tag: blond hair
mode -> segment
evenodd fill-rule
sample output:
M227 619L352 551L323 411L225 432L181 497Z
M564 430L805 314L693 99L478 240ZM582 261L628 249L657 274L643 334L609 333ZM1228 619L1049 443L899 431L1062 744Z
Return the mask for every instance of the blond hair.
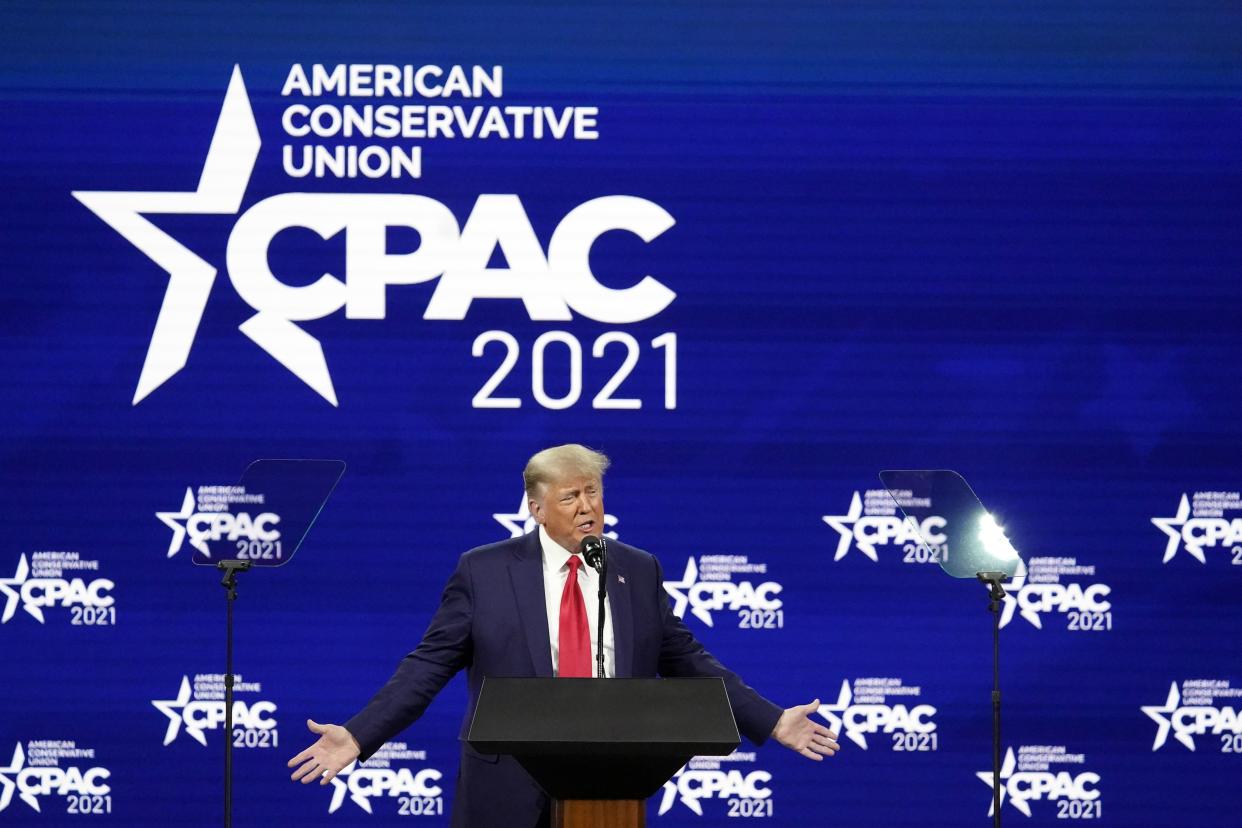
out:
M609 458L602 453L579 444L565 444L544 449L531 457L522 473L527 497L537 497L541 495L540 488L557 479L562 478L569 474L577 474L602 481L603 476L610 464Z

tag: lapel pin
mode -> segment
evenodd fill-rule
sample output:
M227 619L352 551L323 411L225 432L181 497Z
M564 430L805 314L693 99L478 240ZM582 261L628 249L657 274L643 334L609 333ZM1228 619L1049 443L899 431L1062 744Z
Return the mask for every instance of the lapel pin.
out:
M626 583L625 579L622 575L618 574L617 577L618 582L622 584Z

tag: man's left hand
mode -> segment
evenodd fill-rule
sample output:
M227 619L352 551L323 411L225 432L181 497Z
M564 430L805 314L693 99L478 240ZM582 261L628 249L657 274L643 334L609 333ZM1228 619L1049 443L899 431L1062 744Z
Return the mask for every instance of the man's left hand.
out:
M809 703L789 708L782 713L772 733L773 737L783 745L815 761L822 761L823 756L832 756L839 750L836 735L826 727L810 719L810 715L818 710L820 700L816 699Z

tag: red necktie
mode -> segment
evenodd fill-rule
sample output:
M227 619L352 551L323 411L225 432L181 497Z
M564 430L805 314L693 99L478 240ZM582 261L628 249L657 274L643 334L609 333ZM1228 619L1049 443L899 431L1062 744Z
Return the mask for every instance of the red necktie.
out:
M577 578L578 570L582 563L580 556L572 555L568 559L569 571L562 594L559 617L558 677L591 677L591 663L589 629L584 600Z

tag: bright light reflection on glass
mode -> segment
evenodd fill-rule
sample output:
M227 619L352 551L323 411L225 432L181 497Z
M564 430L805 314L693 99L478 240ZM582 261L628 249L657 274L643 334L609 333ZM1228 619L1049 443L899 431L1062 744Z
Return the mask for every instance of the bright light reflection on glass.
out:
M1014 560L1019 558L1018 553L1004 533L1003 529L991 514L985 512L980 519L979 524L978 538L989 555L993 558L999 560Z

